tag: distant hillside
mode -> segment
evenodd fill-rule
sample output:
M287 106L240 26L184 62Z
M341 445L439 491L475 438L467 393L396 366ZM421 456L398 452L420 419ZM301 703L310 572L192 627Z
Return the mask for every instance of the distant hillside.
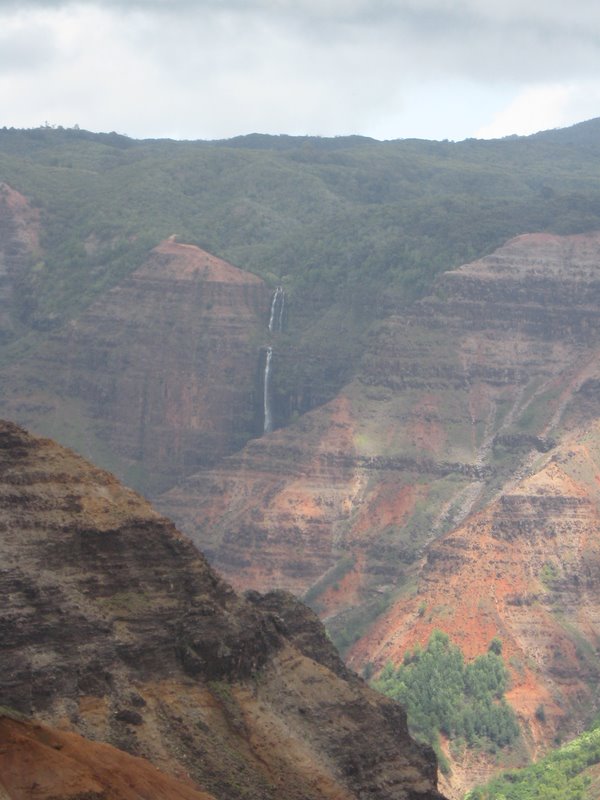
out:
M600 228L600 146L591 135L597 120L567 130L497 141L432 142L419 140L377 141L358 136L331 138L252 135L217 142L136 141L116 133L97 134L73 129L0 130L0 298L0 364L18 363L25 371L49 332L59 330L144 263L151 249L173 234L263 278L270 291L282 284L289 300L286 329L278 339L272 391L274 427L285 425L296 416L331 399L354 374L363 355L367 333L373 322L429 291L436 274L488 253L514 235L531 231L574 233ZM255 435L256 423L251 415L237 427L240 443ZM14 191L28 204L28 215L13 206Z
M600 118L595 118L565 128L561 128L545 131L535 134L531 138L552 142L557 144L570 145L589 146L591 150L595 150L600 136Z

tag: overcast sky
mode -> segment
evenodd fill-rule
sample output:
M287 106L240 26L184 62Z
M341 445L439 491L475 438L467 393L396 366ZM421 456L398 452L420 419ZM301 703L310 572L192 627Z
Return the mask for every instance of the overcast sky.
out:
M34 127L45 123L124 133L135 137L220 138L253 132L325 135L361 134L383 139L414 137L437 139L490 138L563 126L600 115L600 4L595 0L309 0L115 0L71 2L60 0L0 0L0 126Z

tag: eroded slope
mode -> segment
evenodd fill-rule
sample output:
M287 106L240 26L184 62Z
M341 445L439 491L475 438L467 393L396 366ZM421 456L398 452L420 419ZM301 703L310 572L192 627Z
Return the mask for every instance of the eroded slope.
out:
M541 461L534 470L485 509L429 547L414 597L400 599L374 624L368 634L352 648L348 659L356 668L370 660L378 668L388 661L399 665L408 649L426 643L434 629L445 630L470 658L485 652L493 638L499 638L512 683L506 698L518 714L531 755L545 752L554 743L576 735L591 720L598 707L597 687L600 674L600 604L598 600L600 575L600 423L595 423L582 436L572 436ZM454 766L454 785L470 786L478 766L470 758ZM493 773L492 762L480 776ZM449 797L461 796L449 790Z

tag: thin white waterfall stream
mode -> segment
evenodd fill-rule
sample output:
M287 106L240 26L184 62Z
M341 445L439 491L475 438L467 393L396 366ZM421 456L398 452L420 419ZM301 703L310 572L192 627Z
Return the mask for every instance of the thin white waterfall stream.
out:
M266 351L265 366L263 382L263 401L264 421L263 432L268 433L272 431L273 427L270 400L270 385L271 375L272 347L268 347Z
M285 303L285 293L283 289L279 287L281 289L280 298L279 311L277 329L279 332L283 332L284 317Z
M270 333L283 331L285 300L285 293L282 287L278 286L272 297L268 327Z
M267 346L265 353L265 361L263 377L263 433L270 433L273 429L273 424L271 404L271 390L272 360L273 350L271 346ZM285 293L282 286L278 286L272 296L268 325L269 334L278 333L283 331L285 316Z

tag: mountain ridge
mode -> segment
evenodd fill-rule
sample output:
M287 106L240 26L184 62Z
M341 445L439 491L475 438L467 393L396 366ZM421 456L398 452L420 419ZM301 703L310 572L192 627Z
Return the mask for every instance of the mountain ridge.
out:
M12 423L0 424L0 581L5 599L0 615L3 670L0 679L0 704L150 760L164 772L223 800L267 800L285 795L296 800L371 798L437 800L435 759L431 751L409 740L403 709L371 690L342 665L315 615L286 594L240 598L212 570L191 543L137 495L107 474L51 441L34 438Z

